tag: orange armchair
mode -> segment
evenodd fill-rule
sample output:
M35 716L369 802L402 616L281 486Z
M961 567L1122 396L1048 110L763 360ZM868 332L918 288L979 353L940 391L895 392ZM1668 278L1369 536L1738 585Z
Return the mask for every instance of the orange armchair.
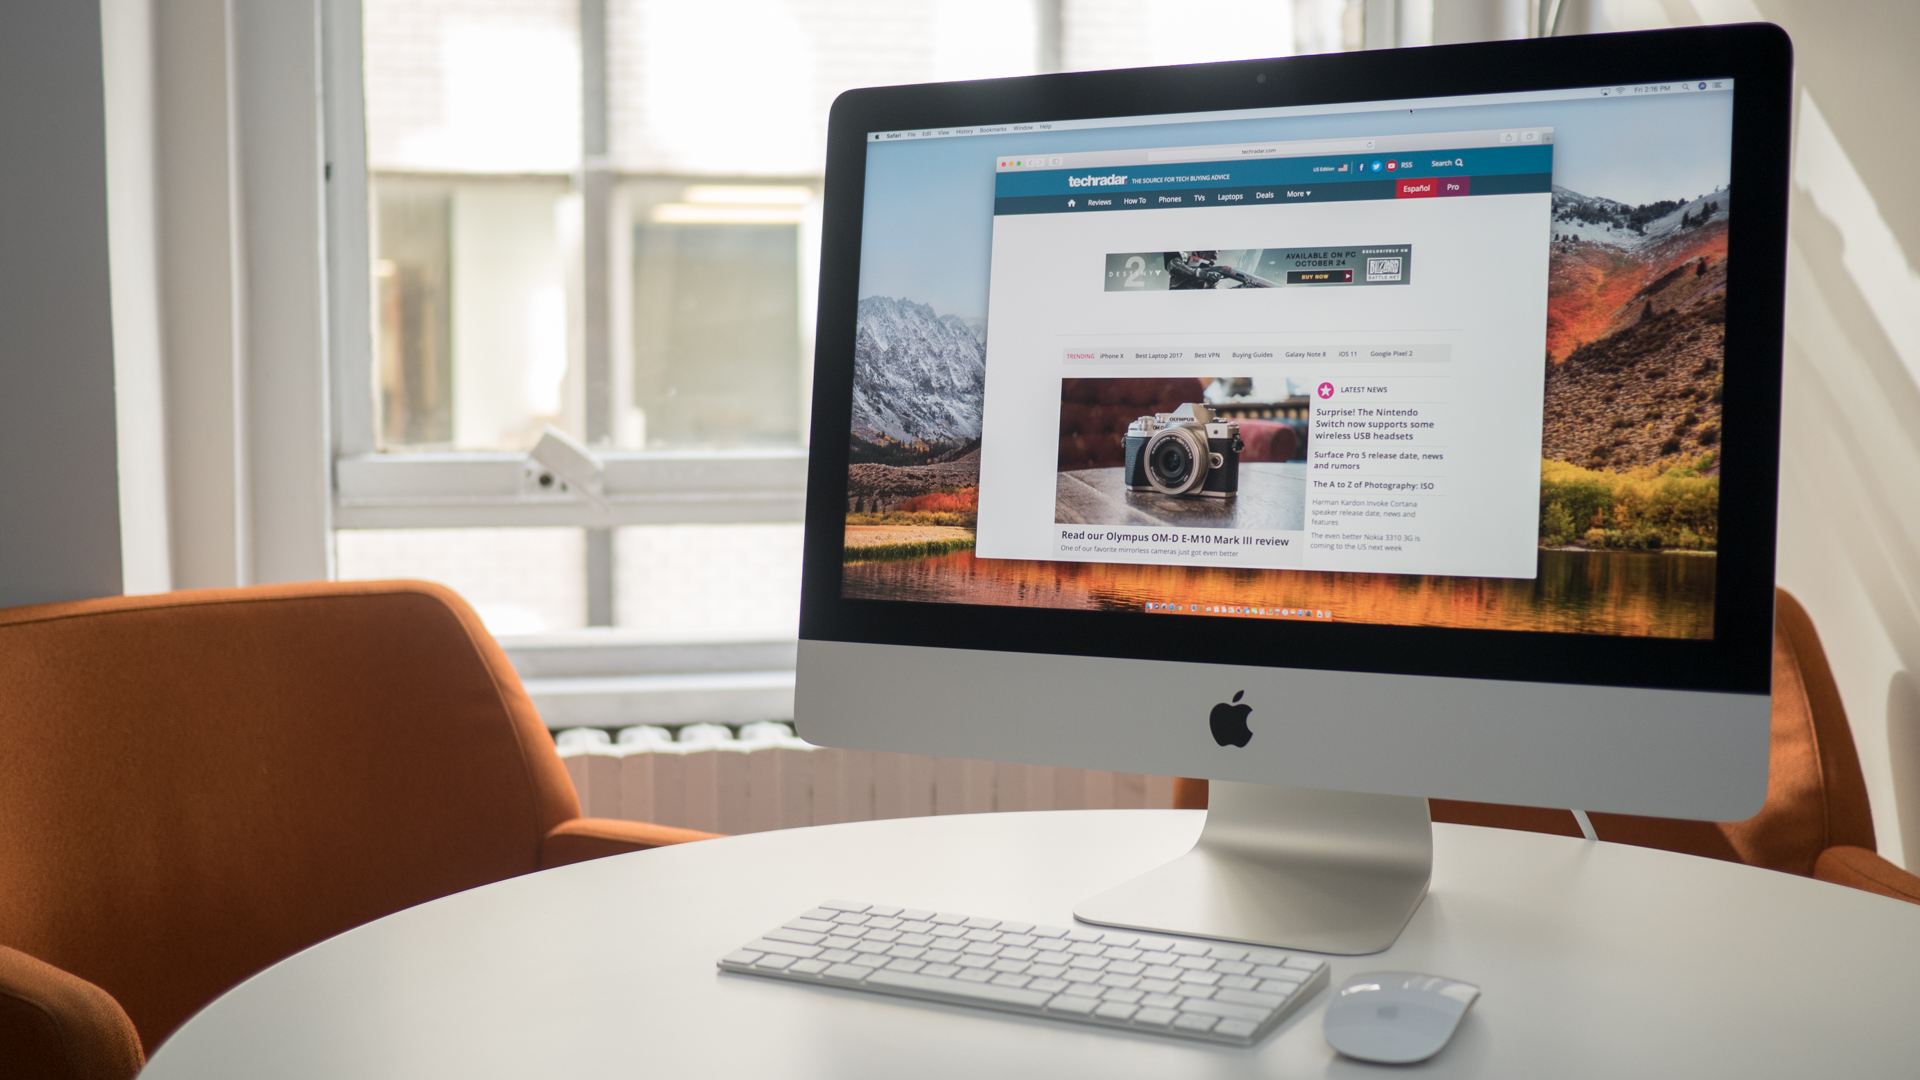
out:
M1758 814L1742 822L1719 823L1604 813L1589 814L1598 839L1745 863L1837 883L1920 904L1920 878L1877 855L1866 788L1844 708L1815 627L1802 606L1786 591L1777 589L1769 782L1767 799ZM1579 827L1568 810L1432 799L1432 820L1580 837ZM1206 807L1206 780L1177 779L1174 805L1185 808Z
M564 863L709 837L710 833L583 817L553 742L502 651L466 604L446 589L418 582L295 585L185 592L0 610L0 883L0 1057L8 1077L125 1080L169 1033L224 990L292 953L357 925L440 896Z

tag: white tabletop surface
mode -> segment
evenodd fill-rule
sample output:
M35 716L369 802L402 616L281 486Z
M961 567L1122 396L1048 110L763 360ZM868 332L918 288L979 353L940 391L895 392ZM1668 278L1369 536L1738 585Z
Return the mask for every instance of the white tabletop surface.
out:
M1338 1059L1320 1035L1325 993L1251 1049L1230 1048L717 972L715 958L824 899L839 897L1039 922L1070 923L1073 903L1185 851L1198 833L1203 814L1189 811L1080 811L904 819L756 834L600 860L502 882L406 910L317 945L265 971L214 1002L159 1049L142 1078L729 1077L1367 1077L1409 1072L1454 1078L1920 1076L1920 907L1771 871L1633 847L1498 830L1436 825L1433 889L1394 948L1371 957L1332 958L1334 979L1381 968L1426 971L1478 983L1484 991L1448 1047L1426 1065L1394 1069Z

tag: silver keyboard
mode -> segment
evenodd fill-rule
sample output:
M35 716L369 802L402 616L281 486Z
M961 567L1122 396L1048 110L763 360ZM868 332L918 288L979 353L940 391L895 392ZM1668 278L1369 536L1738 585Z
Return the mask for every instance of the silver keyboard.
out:
M805 912L718 960L725 971L813 983L1236 1045L1250 1045L1329 983L1329 967L1318 958L1275 950L1080 927L1071 928L833 900Z

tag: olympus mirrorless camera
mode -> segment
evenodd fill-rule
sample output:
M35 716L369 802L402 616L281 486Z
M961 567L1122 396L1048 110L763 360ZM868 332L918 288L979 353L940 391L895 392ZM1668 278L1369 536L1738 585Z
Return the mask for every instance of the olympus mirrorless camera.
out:
M1243 446L1236 423L1218 420L1205 404L1191 403L1179 406L1174 412L1140 417L1129 426L1125 438L1125 479L1128 490L1180 496L1231 498L1237 493L1240 456Z

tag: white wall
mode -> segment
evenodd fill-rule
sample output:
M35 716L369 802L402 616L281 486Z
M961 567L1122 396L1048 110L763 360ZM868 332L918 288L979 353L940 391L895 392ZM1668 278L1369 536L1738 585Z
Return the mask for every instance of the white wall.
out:
M451 236L455 441L460 447L486 449L527 445L539 437L537 424L529 428L530 418L545 407L553 417L563 412L569 363L568 297L561 217L571 203L561 183L504 180L471 182L456 186L453 199Z
M0 6L0 226L0 462L0 607L117 594L122 589L107 191L100 10L96 4L54 0L13 0Z

